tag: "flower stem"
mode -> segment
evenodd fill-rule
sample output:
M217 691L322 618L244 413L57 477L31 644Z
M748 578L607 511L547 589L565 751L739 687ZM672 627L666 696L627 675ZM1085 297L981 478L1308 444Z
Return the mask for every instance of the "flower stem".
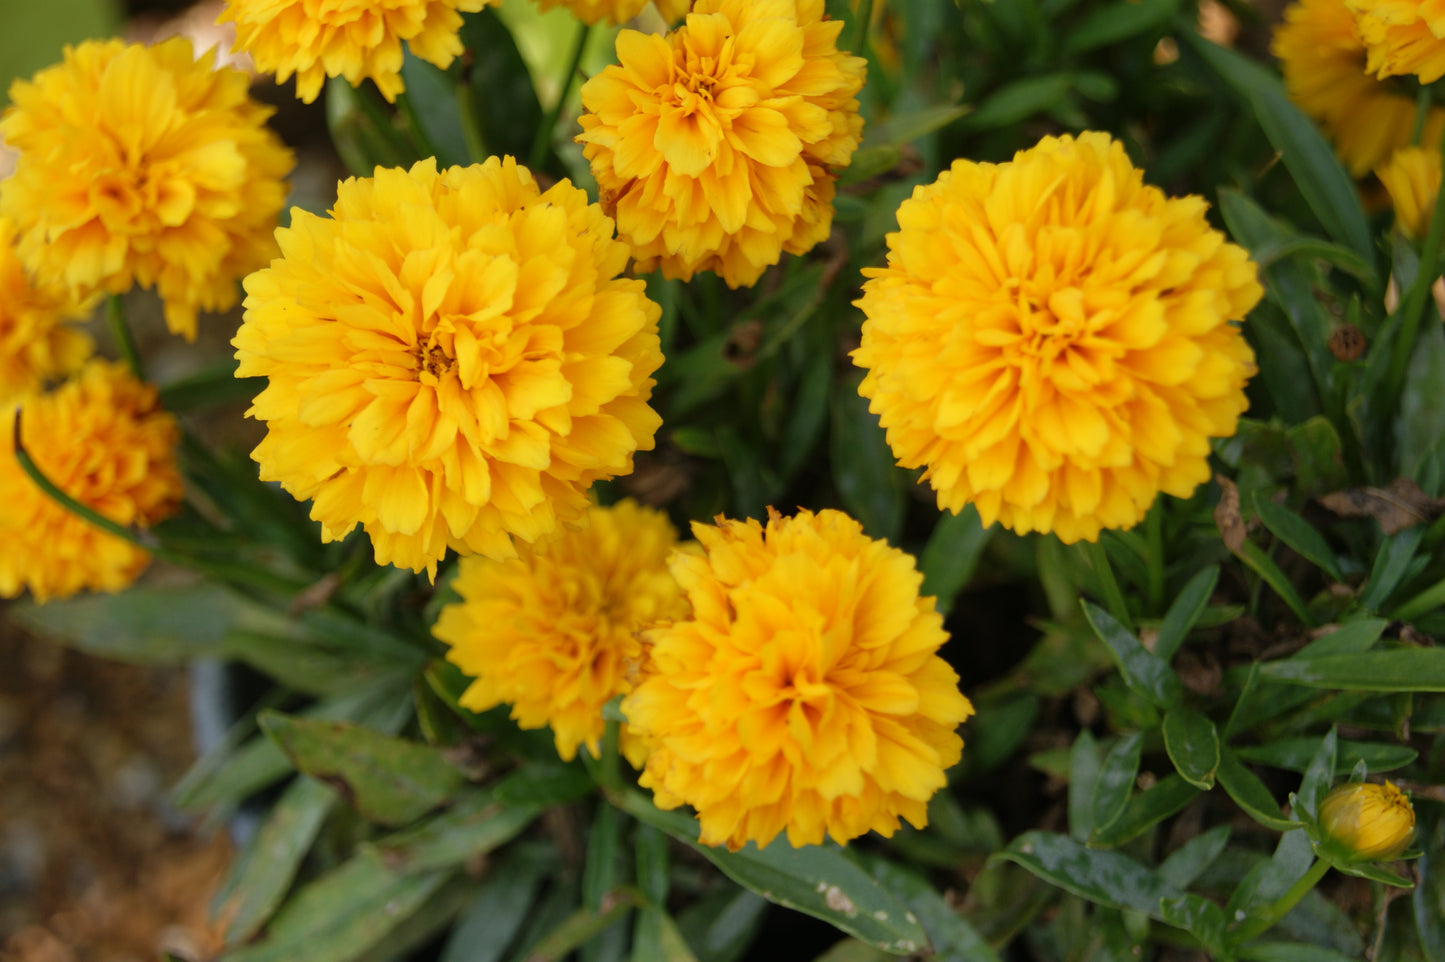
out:
M1405 378L1419 332L1425 306L1435 280L1440 276L1439 264L1442 242L1445 238L1445 188L1438 191L1417 273L1400 308L1400 328L1394 344L1386 383L1389 402L1386 410L1392 410L1402 395ZM1445 136L1442 136L1441 151L1445 153Z
M1101 540L1080 542L1086 559L1095 574L1106 605L1111 615L1123 625L1128 626L1130 622L1129 612L1115 576L1105 548Z
M1410 143L1416 145L1420 145L1432 100L1431 85L1421 84L1418 89Z
M579 68L591 30L591 26L579 23L574 46L566 70L561 79L560 88L556 102L544 117L536 132L530 153L529 168L535 172L543 163L550 148L551 138L571 91L572 85Z
M126 314L121 295L112 294L107 298L106 309L107 321L118 349L136 380L145 381L145 375L143 366L135 340L127 322Z
M476 115L476 95L469 81L464 80L456 87L456 102L463 135L472 163L481 163L488 157L488 151Z
M1330 862L1319 858L1311 867L1287 892L1257 915L1249 919L1231 934L1230 940L1233 945L1237 946L1255 938L1270 928L1286 915L1320 880L1330 867Z

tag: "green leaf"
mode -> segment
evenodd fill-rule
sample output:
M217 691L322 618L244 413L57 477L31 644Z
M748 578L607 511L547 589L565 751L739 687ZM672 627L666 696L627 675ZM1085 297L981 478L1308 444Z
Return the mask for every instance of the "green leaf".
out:
M898 469L877 415L868 412L869 401L856 393L861 377L844 378L834 395L830 449L834 480L841 498L851 514L860 521L868 535L898 544L905 512L905 475Z
M1334 867L1340 872L1384 884L1406 889L1412 889L1416 886L1414 881L1389 870L1379 863L1365 862L1333 862Z
M650 825L638 824L635 831L635 862L638 885L651 905L662 906L666 904L670 887L668 844L667 838L661 831Z
M1070 836L1079 841L1086 841L1095 827L1094 810L1094 797L1101 766L1097 743L1088 729L1083 729L1076 738L1070 752L1067 810Z
M371 177L376 167L409 167L417 158L415 151L392 122L389 112L369 89L356 89L342 77L331 77L326 82L324 100L331 142L350 172L359 177Z
M1365 618L1342 626L1333 631L1314 640L1292 656L1306 658L1325 655L1348 654L1367 651L1376 643L1388 623L1382 619L1373 619Z
M1202 790L1213 788L1215 775L1220 759L1220 745L1214 723L1202 714L1187 708L1177 706L1165 712L1162 729L1166 750L1176 769L1184 779Z
M991 861L1006 860L1018 864L1037 876L1071 893L1106 906L1131 909L1163 921L1162 901L1180 899L1184 894L1145 866L1118 852L1093 850L1065 836L1041 831L1027 831L1014 839L1004 851L994 855Z
M214 915L228 920L225 931L225 944L233 945L244 942L257 932L281 902L336 800L336 794L318 782L302 776L294 781L275 803L242 857L232 868L232 878L222 886L229 893Z
M465 911L443 950L440 962L499 962L520 931L539 890L548 866L547 862L514 849L488 873L487 882L470 907Z
M1421 949L1427 962L1445 962L1445 873L1440 872L1438 864L1445 854L1445 823L1437 813L1422 813L1421 836L1423 853L1416 867L1421 883L1412 894L1412 907Z
M603 801L598 806L588 838L582 885L584 907L600 910L604 899L618 883L618 859L620 848L620 816L615 806Z
M302 889L274 917L263 940L223 956L223 962L295 962L298 958L311 962L348 962L380 940L405 920L451 876L448 870L409 876L392 872L375 856L362 852Z
M769 908L767 900L744 888L730 887L731 891L722 891L700 899L681 913L677 923L700 962L736 962L741 959L754 938Z
M1377 555L1361 601L1371 612L1380 612L1405 577L1425 532L1422 527L1413 527L1389 536L1385 539Z
M1293 942L1259 942L1255 941L1238 948L1238 957L1249 962L1358 962L1357 957L1347 956L1323 946Z
M1019 79L997 90L985 97L970 114L959 121L959 127L973 133L1009 127L1057 105L1071 94L1076 82L1074 73L1065 72Z
M747 888L780 905L815 916L868 943L896 954L909 954L927 948L927 934L912 913L839 850L824 846L793 847L781 837L760 851L752 842L738 852L698 844L699 827L695 820L677 812L663 812L638 792L625 792L614 801L630 815L669 834L709 859L726 875Z
M528 962L560 962L576 949L606 931L642 904L641 896L634 890L624 889L607 894L604 909L580 908L528 950L525 957Z
M400 871L412 872L429 871L463 863L492 851L519 835L540 814L541 806L508 804L497 800L494 791L481 789L462 792L448 810L404 831L392 834L373 843L388 866Z
M891 116L885 122L869 125L859 149L883 146L901 147L946 127L971 111L971 105L953 104L931 106Z
M1095 782L1092 806L1092 823L1096 832L1105 829L1119 816L1127 802L1139 769L1143 737L1142 733L1136 732L1120 738L1112 747L1103 762Z
M1316 126L1291 103L1277 76L1242 55L1208 41L1190 27L1178 33L1250 106L1264 131L1284 161L1302 195L1329 235L1371 263L1374 258L1373 236L1353 182Z
M576 765L565 765L557 762L537 761L526 765L511 774L494 788L496 798L509 804L548 807L580 800L595 791L596 785L583 767Z
M1418 757L1418 752L1408 746L1366 742L1341 741L1338 746L1338 756L1334 776L1349 774L1357 763L1363 762L1371 773L1385 772L1408 765ZM1241 759L1303 774L1307 769L1319 745L1318 739L1302 737L1277 740L1257 745L1241 747L1236 751Z
M1119 817L1109 826L1094 833L1091 844L1107 847L1115 847L1128 842L1164 819L1174 815L1197 797L1200 791L1175 773L1157 781L1154 785L1130 798Z
M1161 904L1162 919L1166 924L1186 930L1198 938L1210 955L1217 958L1226 956L1225 941L1226 920L1223 912L1217 904L1195 894L1186 894L1178 899L1164 899Z
M1170 606L1160 626L1153 650L1156 657L1168 664L1204 612L1218 580L1219 570L1217 566L1212 566L1197 573L1183 588Z
M173 662L221 652L226 634L237 624L250 604L226 588L206 583L187 587L134 587L121 594L90 594L40 605L29 602L9 603L6 613L33 633L101 657L141 664Z
M1445 329L1445 325L1426 324L1414 344L1401 397L1396 449L1400 458L1396 473L1401 477L1418 479L1421 462L1431 450L1440 445L1445 428L1445 394L1440 388L1445 382Z
M426 143L435 148L438 167L465 166L473 162L468 150L466 136L462 123L457 94L457 83L451 72L443 70L417 56L408 48L404 53L401 75L406 87L407 100L415 115Z
M647 907L642 909L639 915L633 940L632 957L633 962L697 962L697 958L693 953L672 919L660 908Z
M364 818L384 825L403 825L446 802L465 781L461 773L447 761L439 749L395 738L355 725L293 717L269 710L258 717L259 724L299 769L335 787Z
M1302 778L1301 786L1297 794L1297 800L1312 818L1318 814L1318 802L1330 788L1336 766L1337 744L1337 731L1332 727L1321 742Z
M122 25L121 5L107 0L56 0L49 3L7 3L0 6L0 109L9 103L7 92L13 80L28 78L36 72L60 61L64 45L91 39L104 39L114 36Z
M947 616L957 595L970 581L994 529L982 526L976 507L970 503L956 515L945 512L939 517L919 560L924 577L921 595L936 597L939 611Z
M1273 560L1253 541L1246 540L1236 554L1249 568L1256 572L1293 611L1303 624L1310 626L1314 625L1314 620L1293 584Z
M1315 656L1300 656L1268 662L1262 665L1260 671L1262 677L1308 687L1340 690L1398 692L1445 692L1445 648L1403 648L1368 651L1363 653Z
M1262 523L1277 537L1295 551L1318 566L1336 582L1345 582L1345 577L1333 552L1318 530L1309 524L1297 514L1265 497L1257 490L1254 495L1254 505Z
M480 164L489 155L511 155L524 160L530 156L533 136L542 122L543 114L528 68L509 30L493 10L484 9L476 12L465 14L459 36L468 53L464 76L460 109L470 111L483 143L474 146L473 153L479 148L483 154L471 158Z
M941 962L998 962L999 957L990 945L959 912L944 899L933 885L925 879L882 858L869 860L872 875L903 901L917 917L926 932L933 949L929 958Z
M1220 764L1217 773L1218 780L1228 794L1251 818L1265 826L1278 831L1287 831L1299 827L1299 823L1285 818L1281 813L1281 807L1261 780L1243 764L1233 750L1227 748L1221 753Z
M1155 870L1162 879L1182 890L1191 885L1224 851L1232 831L1228 825L1219 825L1187 841L1163 860Z
M1128 688L1163 710L1177 703L1182 696L1182 687L1178 678L1164 661L1146 649L1135 636L1106 611L1087 601L1081 601L1084 614L1097 635L1107 644Z
M1179 9L1180 0L1120 0L1107 6L1096 8L1071 27L1064 35L1062 49L1065 56L1076 56L1102 46L1108 45L1163 26L1170 20Z

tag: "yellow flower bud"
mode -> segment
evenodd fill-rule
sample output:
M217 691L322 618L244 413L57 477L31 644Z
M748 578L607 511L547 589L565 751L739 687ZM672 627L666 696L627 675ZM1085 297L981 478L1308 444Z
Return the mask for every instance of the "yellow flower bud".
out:
M1396 858L1408 846L1414 835L1415 817L1409 798L1393 784L1388 781L1383 785L1358 782L1338 786L1327 794L1320 807L1318 821L1324 835L1348 851L1353 859L1361 861L1379 861Z

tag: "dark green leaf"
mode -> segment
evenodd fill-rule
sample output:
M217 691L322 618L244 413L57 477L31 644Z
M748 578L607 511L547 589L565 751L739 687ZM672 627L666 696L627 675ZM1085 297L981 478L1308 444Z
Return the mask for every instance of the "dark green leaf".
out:
M1065 836L1038 831L1027 831L1014 839L1005 850L993 857L1018 863L1035 875L1071 893L1107 906L1131 909L1162 920L1161 902L1180 898L1184 894L1145 866L1118 852L1093 850Z
M271 915L284 897L336 799L335 794L320 783L304 777L295 780L274 804L243 857L232 869L233 878L223 885L229 894L216 912L217 917L228 920L225 931L225 944L234 945L248 940Z
M1382 619L1370 619L1366 618L1341 626L1334 631L1312 641L1293 656L1307 658L1326 655L1351 654L1369 650L1379 638L1388 623Z
M1197 573L1183 588L1170 606L1160 626L1153 650L1156 656L1167 665L1204 612L1218 579L1219 571L1218 566L1212 566Z
M970 581L993 530L982 526L976 507L970 503L956 515L945 512L941 514L920 557L920 566L925 578L920 594L936 596L939 610L946 615L951 608L955 597Z
M1363 653L1317 656L1298 656L1266 663L1261 666L1261 677L1315 688L1364 691L1435 692L1445 691L1445 648L1410 648L1367 651Z
M1138 771L1144 734L1136 732L1120 738L1112 747L1103 762L1095 782L1092 806L1092 823L1096 832L1107 828L1119 816L1127 802Z
M1084 728L1076 738L1070 753L1067 810L1068 814L1069 834L1078 841L1086 841L1095 828L1094 811L1094 797L1101 766L1096 739Z
M912 913L837 849L820 845L794 848L781 837L760 851L752 842L738 852L701 845L696 841L700 830L695 820L679 813L659 811L646 797L630 791L615 799L624 811L680 840L709 859L730 878L773 902L822 919L872 945L900 954L921 951L928 945L927 936Z
M639 914L633 941L631 962L697 962L696 956L692 952L673 920L661 908L645 907Z
M1156 869L1158 875L1168 883L1182 890L1193 884L1198 877L1208 868L1226 847L1231 831L1229 825L1219 825L1187 841L1162 861Z
M1345 578L1334 553L1317 529L1310 525L1302 518L1287 508L1263 497L1256 490L1254 500L1254 505L1262 523L1282 541L1302 556L1318 566L1336 582L1343 582Z
M1191 709L1177 706L1165 712L1162 729L1166 750L1179 773L1187 781L1204 791L1212 788L1220 757L1219 739L1213 722L1203 715Z
M408 167L417 157L417 153L401 134L392 121L388 111L371 90L354 88L343 78L331 77L326 81L324 99L331 142L351 173L359 177L371 177L376 167Z
M860 521L869 535L897 545L904 518L906 477L898 468L877 416L868 411L869 401L857 394L858 377L848 377L840 383L834 395L830 448L834 482L843 501L851 514Z
M604 899L618 883L618 859L620 848L620 822L618 809L603 800L598 806L591 830L588 835L587 850L583 873L583 901L585 908L600 909Z
M406 86L406 96L427 145L435 149L438 167L465 166L472 163L461 118L457 95L457 82L451 74L416 56L411 50L407 48L401 70L401 75Z
M551 806L580 800L595 791L596 785L583 767L543 761L527 764L496 785L494 791L497 799L513 805Z
M547 866L545 862L514 850L512 854L500 861L488 875L486 884L454 930L443 951L440 962L500 962L508 947L517 936L540 887Z
M1376 558L1361 601L1371 612L1379 612L1388 601L1405 576L1425 533L1421 527L1413 527L1389 536L1385 539Z
M1304 943L1284 942L1252 942L1238 948L1238 957L1249 962L1359 962L1356 958L1344 955L1326 947Z
M1431 813L1421 813L1421 839L1424 852L1416 867L1421 883L1412 894L1412 907L1421 950L1427 962L1445 962L1445 873L1439 872L1439 863L1445 856L1445 819L1440 819L1438 811Z
M481 137L483 156L473 156L473 162L481 162L489 155L502 156L508 154L524 160L530 156L533 136L542 122L543 115L527 65L518 50L511 33L495 11L484 9L464 16L459 38L467 49L466 64L463 70L467 96L462 97L462 109L470 109Z
M946 104L932 106L892 116L882 123L869 125L865 130L865 136L861 148L884 146L901 147L942 129L967 114L972 109L969 105Z
M903 901L920 921L933 947L931 958L943 962L998 962L998 956L989 944L960 913L943 898L932 884L925 879L879 857L870 861L872 875Z
M1066 72L1026 78L1017 80L985 97L974 111L959 121L959 127L974 133L1011 126L1055 106L1070 95L1075 85L1075 75Z
M429 871L463 863L496 849L520 834L540 813L540 806L508 804L498 801L492 790L470 790L460 794L448 810L406 830L382 838L374 844L386 863L396 870L410 872Z
M1222 753L1217 774L1219 782L1234 801L1255 821L1277 831L1286 831L1299 827L1299 823L1290 821L1281 814L1281 807L1261 780L1241 762L1233 750L1225 749Z
M755 936L769 907L767 900L746 889L733 887L731 891L724 891L697 901L679 916L678 925L700 962L735 962L742 957Z
M1075 56L1105 45L1115 43L1162 26L1179 10L1180 0L1119 0L1109 5L1096 8L1069 29L1063 39L1063 51L1066 56Z
M1414 761L1419 753L1407 746L1365 742L1341 741L1338 746L1338 755L1334 776L1350 773L1357 763L1363 762L1370 772L1384 772L1403 767ZM1304 774L1319 746L1319 739L1307 738L1282 739L1238 749L1240 759Z
M1445 391L1440 390L1445 378L1445 325L1426 324L1414 345L1400 403L1397 450L1400 458L1396 473L1403 478L1417 478L1422 459L1440 444L1445 427Z
M184 587L134 587L121 594L89 594L39 605L30 602L10 603L6 609L7 617L13 618L35 634L101 657L137 663L171 662L220 653L226 635L251 605L232 592L213 583Z
M1222 909L1216 904L1195 894L1186 894L1178 899L1164 899L1161 904L1162 919L1165 923L1188 931L1196 937L1210 954L1216 958L1226 955L1224 944L1226 921Z
M1355 185L1316 126L1293 105L1277 76L1240 54L1207 41L1191 28L1178 33L1187 42L1248 102L1273 146L1278 150L1307 203L1331 236L1371 263L1374 258L1373 235L1363 211Z
M638 824L635 831L635 863L639 887L651 905L662 906L666 904L670 886L668 844L667 838L661 831L650 825Z
M443 757L442 750L385 735L356 725L291 717L275 712L264 712L257 718L264 732L273 739L297 768L331 785L366 819L386 825L403 825L446 802L464 782L462 774Z
M363 852L304 888L278 912L261 941L222 957L225 962L295 962L298 958L313 962L348 962L387 935L432 895L451 874L444 871L405 876L391 872L378 858Z
M1085 615L1095 632L1109 647L1126 683L1132 691L1163 709L1177 703L1182 695L1182 686L1177 677L1165 662L1146 649L1135 636L1106 611L1087 601L1081 601Z
M607 907L599 909L581 908L568 917L528 950L525 957L528 962L559 962L576 949L608 929L642 904L640 895L633 890L625 889L609 893L604 901Z
M1318 812L1318 802L1330 788L1336 766L1337 748L1337 731L1332 727L1319 744L1317 750L1303 776L1297 799L1307 813L1314 817Z
M1314 620L1293 584L1273 560L1253 541L1246 540L1236 554L1242 561L1258 574L1291 609L1305 626L1313 626Z
M1117 819L1106 828L1095 832L1090 843L1106 847L1115 847L1129 841L1164 819L1174 815L1198 796L1199 790L1176 773L1160 779L1148 789L1133 796Z

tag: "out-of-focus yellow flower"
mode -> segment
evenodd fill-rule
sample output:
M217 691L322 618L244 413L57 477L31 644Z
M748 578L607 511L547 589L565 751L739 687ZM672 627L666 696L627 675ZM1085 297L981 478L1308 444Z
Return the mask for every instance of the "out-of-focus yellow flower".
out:
M1129 527L1141 519L1160 491L1184 498L1209 477L1210 437L1230 436L1247 404L1243 388L1255 369L1252 351L1230 319L1242 318L1263 295L1248 254L1208 226L1201 197L1170 198L1144 182L1120 145L1101 133L1078 137L1047 138L1003 165L958 161L933 184L919 188L897 211L901 231L888 235L888 267L865 269L862 342L852 358L869 372L860 386L903 467L923 467L942 508L955 512L974 502L986 526L996 521L1019 532L1051 531L1066 542L1096 539L1101 528Z
M1382 861L1396 858L1407 848L1414 836L1415 815L1409 798L1392 783L1387 781L1383 785L1360 782L1343 784L1330 791L1321 803L1318 820L1324 837L1356 861Z
M541 10L545 11L558 7L566 8L585 24L594 25L605 21L612 24L623 24L639 15L651 0L535 0ZM673 23L686 13L690 5L690 0L656 0L655 7L666 22Z
M1288 94L1304 113L1318 121L1353 175L1360 178L1386 161L1396 149L1411 144L1416 106L1413 98L1392 85L1371 78L1365 71L1366 54L1353 17L1344 0L1300 0L1287 7L1273 38L1272 51L1279 58ZM1445 128L1445 109L1432 105L1427 117L1423 141L1436 144Z
M1445 19L1445 3L1440 0L1344 0L1355 17L1359 35L1367 51L1367 71L1382 79L1391 76L1416 75L1422 83L1432 83L1445 74Z
M954 729L974 711L958 688L958 675L935 652L948 639L932 598L919 598L921 579L911 556L863 534L860 524L838 511L806 512L785 519L772 510L767 525L718 518L716 527L695 522L692 529L707 555L675 553L670 567L692 603L693 617L647 632L652 657L643 681L621 706L631 726L653 744L639 784L652 788L659 807L694 806L701 824L701 843L738 849L750 840L762 847L783 831L793 846L821 843L825 833L841 843L872 830L889 837L903 819L923 828L928 799L946 783L944 771L959 760L963 742Z
M88 336L64 322L84 317L84 305L77 302L62 288L32 285L14 252L14 224L7 218L0 215L0 407L8 407L22 396L40 388L48 378L65 375L79 368L90 355L93 344Z
M44 475L70 497L120 525L147 527L175 512L182 496L182 482L174 463L178 429L173 417L158 407L156 388L134 380L121 364L92 360L71 380L52 392L32 394L24 401L21 430L23 446ZM117 592L130 584L149 562L149 553L88 523L54 502L22 470L14 453L14 409L0 410L0 596L14 597L28 587L37 602L68 596L85 589Z
M826 237L830 231L836 171L848 165L863 128L855 96L863 84L866 62L836 50L842 22L824 19L824 0L698 0L682 27L664 37L623 30L617 40L618 65L610 66L584 84L581 144L600 187L603 208L617 219L619 236L632 246L639 272L661 268L665 276L688 279L698 270L715 271L732 287L750 285L786 251L801 255Z
M275 73L279 83L285 83L295 73L298 97L309 104L317 98L327 76L344 77L353 87L370 78L389 102L405 89L400 73L403 62L402 41L415 56L445 69L464 49L458 33L463 23L460 12L476 12L501 0L387 0L383 3L346 0L230 0L217 22L234 22L236 29L235 51L249 53L259 70Z
M246 317L237 335L238 375L270 378L248 413L268 423L268 435L253 452L263 479L278 481L298 499L315 499L311 513L327 542L343 537L359 522L370 535L378 562L433 572L448 548L500 558L515 556L514 542L549 538L561 524L580 521L589 506L586 493L593 481L631 472L634 451L651 449L660 418L647 404L661 358L657 327L660 308L646 297L642 280L618 278L627 262L627 247L613 239L612 221L566 180L542 193L529 172L509 158L438 172L433 159L341 182L330 218L295 210L291 227L276 232L284 256L246 279Z
M605 726L601 708L613 697L630 691L644 656L638 630L658 621L687 616L687 602L665 563L677 543L677 533L664 513L625 500L612 508L591 508L586 529L570 531L544 546L520 548L519 558L500 562L478 557L462 558L453 586L464 601L443 608L433 633L451 647L447 658L475 679L459 699L462 705L479 713L504 702L513 705L512 716L524 730L551 725L560 757L570 761L582 744L597 758Z
M1375 172L1389 194L1395 211L1397 227L1408 237L1419 241L1427 233L1442 180L1442 162L1438 150L1413 147L1404 147L1395 153L1387 163Z
M237 279L266 262L276 249L272 235L287 190L283 179L293 165L293 155L264 124L272 110L249 99L247 75L232 68L213 69L213 51L195 61L189 40L173 38L152 47L94 40L66 50L63 62L11 87L12 106L0 121L0 136L20 152L14 176L0 183L0 212L15 219L20 259L40 284L64 284L79 298L100 291L120 293L137 284L158 290L170 331L194 340L197 310L226 310L237 301Z

